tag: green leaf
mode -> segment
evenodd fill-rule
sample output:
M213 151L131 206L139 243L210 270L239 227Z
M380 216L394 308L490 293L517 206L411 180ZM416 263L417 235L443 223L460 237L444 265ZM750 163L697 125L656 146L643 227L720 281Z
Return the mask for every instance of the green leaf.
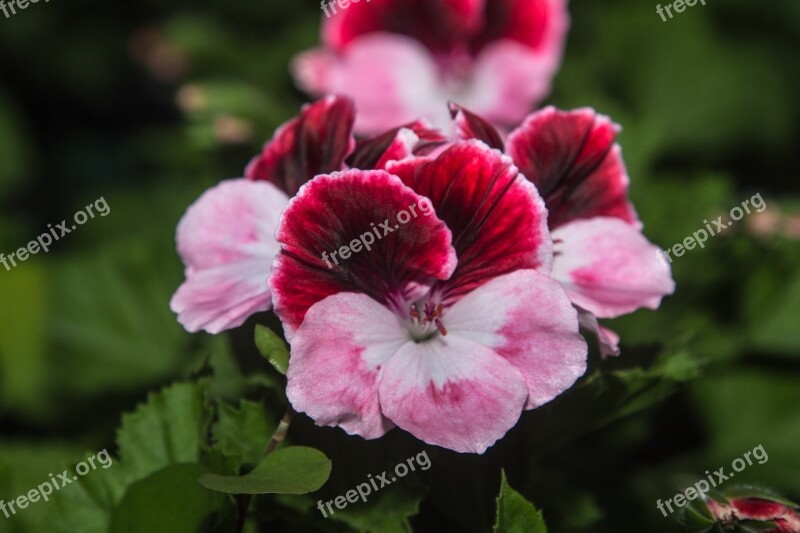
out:
M59 354L49 361L53 369L53 388L62 394L119 394L127 390L139 390L164 381L177 373L177 369L184 364L190 339L166 304L180 282L174 275L174 259L161 248L138 238L115 242L98 251L79 255L57 262L51 272L52 300L48 326L54 353ZM80 381L70 377L80 375ZM93 224L103 226L96 219ZM109 222L116 214L112 211ZM110 200L108 205L117 208Z
M261 355L266 358L275 369L285 376L289 361L289 351L286 345L282 339L270 329L260 325L256 325L255 332L255 343Z
M323 453L316 449L300 446L283 448L268 455L252 472L244 476L224 476L208 473L201 476L198 482L203 486L212 490L230 494L303 494L317 490L325 484L331 472L332 463Z
M122 424L117 436L120 458L129 473L139 479L171 464L199 462L202 444L205 437L210 415L205 399L206 382L196 383L178 383L157 393L150 394L147 403L139 407L134 413L123 415Z
M147 403L138 407L134 413L123 415L121 428L116 436L121 459L115 460L110 468L93 471L54 494L52 504L48 506L43 530L58 533L80 531L84 533L106 533L113 511L133 484L171 465L183 463L198 463L210 415L205 404L206 382L196 383L179 383L149 395ZM194 476L189 485L196 486Z
M135 483L129 488L120 504L114 511L111 518L109 533L195 533L201 531L209 531L233 514L228 512L231 507L226 498L220 494L201 488L194 480L206 470L202 465L191 463L169 466Z
M258 462L269 441L271 434L277 429L274 421L268 419L264 406L256 402L242 400L238 409L226 404L220 404L218 411L218 419L212 428L212 433L217 447L225 457L237 459L239 464L245 463L254 464Z
M497 518L493 529L493 533L547 533L547 528L541 512L537 510L533 504L529 502L509 485L506 478L505 471L502 471L500 492L497 498Z

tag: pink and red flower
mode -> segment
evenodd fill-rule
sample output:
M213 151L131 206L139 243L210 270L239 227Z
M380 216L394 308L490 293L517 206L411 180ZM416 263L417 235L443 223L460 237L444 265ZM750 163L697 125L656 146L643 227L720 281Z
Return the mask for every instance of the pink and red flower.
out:
M415 157L388 164L385 171L354 170L319 176L305 185L285 210L277 235L282 247L270 278L276 311L283 323L292 348L286 392L293 406L323 425L333 425L368 438L377 438L396 425L425 441L458 451L481 453L514 426L523 409L535 408L566 390L585 372L587 346L578 332L578 318L562 287L547 275L553 255L544 206L534 187L521 177L509 159L475 140L455 144L436 157ZM401 227L386 225L372 250L356 254L331 270L321 258L322 252L346 246L411 204L429 201L436 212Z
M352 102L345 98L328 97L304 107L298 117L281 126L259 155L247 167L244 178L228 180L207 191L189 208L179 224L177 232L178 250L185 265L186 280L172 298L171 307L184 327L191 332L203 330L213 334L241 325L251 314L271 309L271 297L267 281L272 262L280 247L275 239L279 217L289 200L304 183L318 174L343 169L345 160L356 147L352 132L354 110Z
M293 73L299 86L311 94L342 93L353 97L359 109L355 127L361 133L376 133L423 116L442 128L448 125L445 104L449 99L458 100L496 124L511 125L518 123L549 91L551 80L560 63L565 36L569 23L565 0L368 0L357 2L323 20L322 47L299 55L293 63Z
M561 282L573 302L582 312L582 324L597 333L604 355L618 354L618 338L615 333L598 325L596 318L615 318L643 307L657 309L663 296L673 293L675 287L668 265L657 248L643 236L641 223L628 198L629 179L616 138L621 129L609 119L587 108L571 111L562 111L549 107L532 114L504 141L489 123L480 117L458 106L451 106L459 138L478 138L498 149L506 151L523 174L536 186L548 209L548 222L554 242L553 277Z

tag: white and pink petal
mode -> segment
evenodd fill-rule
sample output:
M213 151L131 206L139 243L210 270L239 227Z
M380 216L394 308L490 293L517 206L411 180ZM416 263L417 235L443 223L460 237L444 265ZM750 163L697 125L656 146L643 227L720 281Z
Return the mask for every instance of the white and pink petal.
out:
M286 195L269 183L236 179L222 182L204 193L187 211L178 226L176 236L178 251L185 265L186 280L172 298L171 307L187 330L194 332L202 329L214 333L240 325L253 313L269 309L271 304L269 287L267 282L271 264L280 249L275 237L280 215L288 202Z
M520 270L495 278L467 295L447 310L443 320L450 336L469 339L492 350L519 370L527 386L526 410L538 407L550 401L573 385L585 373L587 361L587 345L579 330L577 313L560 284L548 276L532 270Z
M657 310L663 297L674 292L675 286L669 266L656 246L650 243L637 228L617 218L598 217L586 220L578 220L557 228L552 234L555 244L555 257L552 274L565 288L574 303L599 318L612 318L632 312L643 307Z
M397 425L427 443L440 446L464 453L482 453L508 432L517 422L527 397L527 387L518 369L488 348L472 340L454 335L439 336L423 343L407 342L384 366L379 382L380 403L383 413Z
M340 293L328 297L310 308L305 319L291 340L291 357L287 374L287 397L296 411L307 413L319 426L339 426L349 433L371 439L380 437L395 425L381 413L378 390L378 379L385 364L405 344L411 342L406 331L401 325L396 315L368 296L352 293Z
M355 126L356 131L363 134L376 134L423 117L430 119L436 126L449 124L446 106L447 97L440 82L440 74L434 58L420 42L404 35L389 33L370 33L352 42L340 53L316 50L299 55L292 63L292 72L300 88L311 91L315 94L330 93L346 94L354 99L357 111Z

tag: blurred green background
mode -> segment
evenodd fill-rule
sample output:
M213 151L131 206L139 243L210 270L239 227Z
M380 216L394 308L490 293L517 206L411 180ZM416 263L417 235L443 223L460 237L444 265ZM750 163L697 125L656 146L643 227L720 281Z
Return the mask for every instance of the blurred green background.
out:
M749 217L672 263L678 290L657 312L642 311L607 324L623 336L622 357L605 363L592 355L592 382L543 409L524 415L522 424L484 458L464 457L437 450L422 489L398 486L339 521L325 521L298 498L262 498L249 531L404 531L481 531L490 523L500 466L506 467L510 483L541 509L552 531L679 531L676 521L662 517L655 504L761 444L770 459L741 473L741 480L765 485L800 500L800 158L796 155L800 133L800 1L707 1L664 23L655 12L655 3L638 0L584 0L571 3L572 25L564 61L549 102L564 108L591 105L624 126L620 141L632 180L631 193L650 239L666 249L759 192L769 209ZM282 415L278 378L252 348L253 324L273 321L265 314L227 336L187 335L167 306L183 275L174 247L174 226L190 202L218 180L237 176L278 124L296 114L305 97L294 89L286 68L292 55L318 42L319 8L316 2L135 1L124 4L77 0L34 4L9 19L0 16L0 251L7 255L102 195L110 205L110 216L95 219L10 272L0 266L0 498L8 500L37 486L52 472L115 443L120 417L161 387L214 369L215 398L267 400L266 428ZM423 445L402 434L369 443L300 420L289 435L325 450L334 460L333 485L348 488L420 451ZM88 514L67 528L64 516L76 510L40 503L8 520L0 515L0 532L93 531Z

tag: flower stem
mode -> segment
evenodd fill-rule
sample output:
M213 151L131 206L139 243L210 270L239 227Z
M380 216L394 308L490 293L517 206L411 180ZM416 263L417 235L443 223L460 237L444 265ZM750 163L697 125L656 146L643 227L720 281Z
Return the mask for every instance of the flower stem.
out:
M275 450L280 443L284 440L288 431L294 412L291 405L284 414L259 461L260 462L268 455ZM241 494L237 496L237 520L233 531L236 533L242 533L246 522L247 513L254 495L248 494Z

